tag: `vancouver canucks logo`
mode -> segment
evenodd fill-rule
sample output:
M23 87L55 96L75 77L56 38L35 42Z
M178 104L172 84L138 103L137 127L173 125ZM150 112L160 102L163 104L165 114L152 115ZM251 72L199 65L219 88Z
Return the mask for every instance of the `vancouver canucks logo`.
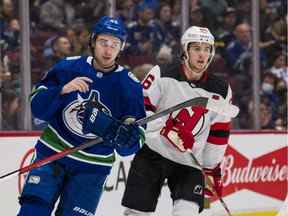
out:
M73 101L68 105L66 107L64 110L63 115L63 120L65 124L66 127L73 133L81 137L93 139L97 137L96 135L91 133L87 134L83 134L82 131L82 126L86 105L90 99L94 103L93 105L99 110L108 114L109 115L111 115L111 111L100 101L100 94L97 90L92 90L90 93L89 97L86 99L82 98L78 92L77 97L77 99Z

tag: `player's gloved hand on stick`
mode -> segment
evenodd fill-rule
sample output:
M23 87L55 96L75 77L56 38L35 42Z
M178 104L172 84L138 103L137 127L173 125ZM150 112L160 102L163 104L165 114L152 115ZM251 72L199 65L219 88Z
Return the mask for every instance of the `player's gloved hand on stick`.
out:
M219 164L213 169L206 169L205 167L204 171L206 175L207 178L211 178L210 179L213 184L213 185L208 185L206 180L206 186L204 191L205 195L205 196L210 197L214 196L214 193L211 191L215 191L218 195L220 197L222 197L223 184L221 178L221 171L220 164Z
M118 146L123 147L129 147L134 145L138 143L140 139L142 132L138 125L134 124L135 120L135 118L127 117L122 122L121 126L118 128L116 137L115 138L115 142Z
M195 141L192 132L188 130L185 128L185 124L180 120L176 117L175 119L170 116L168 120L166 121L166 125L161 129L160 134L168 139L169 142L180 151L183 152L187 150L191 150Z
M85 109L82 128L82 132L85 134L92 133L101 137L106 141L113 141L116 135L116 133L118 129L121 124L121 122L115 119L108 114L97 109L95 98L91 98L86 105L86 109Z

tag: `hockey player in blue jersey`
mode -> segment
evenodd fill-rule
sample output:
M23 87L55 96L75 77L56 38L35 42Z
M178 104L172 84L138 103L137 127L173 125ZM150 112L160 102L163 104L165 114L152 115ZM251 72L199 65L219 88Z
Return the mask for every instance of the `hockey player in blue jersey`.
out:
M57 63L34 88L31 95L31 106L33 115L38 118L47 121L48 125L36 144L36 160L42 159L70 147L77 146L86 141L101 136L105 142L96 145L85 150L76 152L61 159L32 170L28 175L20 199L21 207L18 216L50 216L59 197L59 202L55 215L60 216L73 216L94 215L102 193L104 183L110 171L115 158L114 151L123 156L130 155L136 152L142 145L144 138L143 128L130 123L145 116L143 97L141 84L137 80L129 71L116 63L117 58L125 43L126 32L120 20L105 16L98 21L92 31L90 42L92 56L88 57L83 56L66 58Z

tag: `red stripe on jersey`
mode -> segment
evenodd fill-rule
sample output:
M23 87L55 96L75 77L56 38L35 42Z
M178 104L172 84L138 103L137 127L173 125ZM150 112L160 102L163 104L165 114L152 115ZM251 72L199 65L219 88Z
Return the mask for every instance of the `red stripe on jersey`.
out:
M207 142L217 145L224 145L228 143L228 141L229 137L223 137L209 136L207 140Z
M153 105L150 100L149 97L145 96L144 97L144 103L146 111L149 111L156 112L156 106Z
M212 125L211 126L210 130L230 130L230 122L225 122L227 123L216 123Z

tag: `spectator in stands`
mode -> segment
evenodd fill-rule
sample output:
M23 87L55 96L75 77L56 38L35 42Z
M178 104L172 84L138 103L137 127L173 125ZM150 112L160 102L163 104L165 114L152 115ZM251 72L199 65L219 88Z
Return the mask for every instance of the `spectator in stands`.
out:
M126 50L127 54L132 55L151 55L152 53L154 41L153 41L155 37L154 36L156 29L156 27L153 21L154 15L154 10L149 4L141 3L137 6L137 13L138 17L136 21L129 24L127 29L128 33L127 43L126 45L127 49Z
M155 10L157 10L160 4L160 0L144 0L142 1L146 4L148 4Z
M287 13L286 16L282 16L272 24L271 29L271 33L273 37L275 40L280 42L281 43L287 43Z
M241 23L236 26L234 31L235 39L230 42L227 47L225 51L225 59L230 70L229 70L231 78L231 84L234 94L235 103L239 105L241 111L240 115L245 110L247 110L247 104L251 94L252 89L251 80L252 79L250 71L250 64L251 60L252 52L251 34L250 25L246 23Z
M195 25L196 26L203 26L207 27L213 31L214 31L214 25L213 27L214 20L212 19L210 19L209 11L202 7L197 5L194 5L196 6L190 8L190 20L189 25L191 26Z
M1 0L1 10L0 8L1 19L3 19L8 22L11 19L16 17L16 13L13 1L11 0Z
M265 97L267 101L267 103L269 103L272 109L274 115L273 118L274 120L275 118L277 108L280 103L280 100L275 90L276 90L276 85L278 80L276 76L269 72L263 74L261 86L261 93L260 91L261 96Z
M275 125L274 129L278 131L282 131L288 128L287 127L286 125L285 127L284 119L283 118L279 118L275 120Z
M19 120L19 115L18 115L21 109L20 103L20 99L17 95L14 90L10 89L5 89L2 94L2 130L18 130L20 129Z
M155 51L158 52L162 46L166 45L172 48L177 48L177 46L180 36L180 27L174 22L172 22L172 9L170 5L166 3L165 3L160 4L160 5L155 23L157 30L157 34L155 34L155 43L156 47L153 47L157 50Z
M46 31L64 31L65 28L70 25L74 22L75 15L75 11L73 7L69 3L69 1L59 0L49 0L40 6L40 18L41 28Z
M222 18L219 27L217 28L216 35L216 45L218 49L218 51L220 47L220 52L223 57L225 57L225 50L230 42L235 39L235 37L233 33L234 28L235 29L237 18L235 9L231 7L227 7L222 16Z
M218 27L221 15L223 14L228 6L227 1L225 0L201 0L201 6L206 13L206 14L204 15L209 17L209 27L213 29L214 31Z
M237 4L236 3L237 17L238 22L243 23L251 23L251 8L252 8L251 4L251 0L239 0Z
M269 103L266 102L265 99L263 99L260 104L260 108L259 112L260 116L260 127L262 130L265 129L274 129L275 127L275 123L272 118L273 110Z
M156 60L158 65L160 65L161 68L161 65L167 65L171 64L173 60L172 49L172 48L166 45L165 45L161 47L156 56Z
M134 67L132 71L135 76L136 76L139 81L142 81L150 70L154 67L153 66L152 64L142 64L144 65L139 65L135 67Z
M156 34L156 28L155 24L153 20L154 16L154 10L149 4L141 3L137 7L137 14L138 16L137 20L129 24L127 28L128 36L126 46L126 50L124 51L125 57L133 59L134 60L130 60L129 64L132 64L133 67L137 64L150 63L153 61L153 55L155 52L155 47L158 47L155 43L155 38L154 34Z
M52 51L52 55L47 57L47 64L46 68L48 69L58 61L66 57L71 56L71 43L67 37L65 36L58 36L53 40L52 41L51 45Z
M227 47L226 51L228 64L234 69L243 71L248 68L243 68L244 66L245 61L251 57L251 50L252 46L251 41L251 29L249 24L247 23L241 23L236 26L234 31L235 39L230 42Z
M19 48L20 46L20 25L18 19L14 18L9 21L8 26L4 31L3 34L3 39L7 44L7 50L9 51L13 51Z
M205 26L204 21L203 9L199 6L194 6L196 7L191 8L190 13L190 23L191 27L192 25L199 26Z
M200 5L200 0L190 0L190 5L191 9L197 7L201 6Z
M4 65L1 59L0 60L0 82L7 81L5 80L10 80L11 76L11 73L9 71L5 70Z
M134 4L133 0L119 0L121 1L116 1L116 5L117 11L116 9L117 17L121 19L126 26L128 25L128 23L132 22L132 21L134 17Z
M71 55L71 44L68 38L64 36L59 36L54 39L52 43L52 48L54 56L55 62L63 58L67 57Z
M273 121L272 116L272 112L273 114L272 108L269 103L269 100L266 98L262 96L260 99L259 113L260 129L271 129L271 130L275 128L275 121ZM248 116L247 114L246 119L244 118L240 118L241 124L241 128L244 129L253 129L253 123L254 107L254 103L251 98L248 104ZM247 119L250 119L250 121L247 121Z
M90 53L90 51L88 47L89 43L89 32L87 27L84 23L82 19L77 19L73 25L72 24L71 28L67 29L66 34L67 37L71 43L72 51L73 55L89 55Z
M13 0L1 0L0 3L0 42L3 36L3 33L8 27L10 20L16 17L14 9L14 5L12 1Z
M16 49L12 51L7 51L4 56L3 61L4 68L6 72L7 75L9 75L9 81L15 81L19 82L20 76L19 78L20 72L19 74L20 70L20 50L18 49Z
M108 14L109 5L109 1L105 0L90 0L82 1L74 0L75 10L75 18L78 19L83 19L84 23L93 23L101 17Z
M287 19L283 14L279 14L273 21L271 18L270 23L268 19L267 21L268 21L266 25L264 26L266 27L261 33L261 39L265 42L261 43L261 47L263 47L263 43L268 56L273 56L281 50L286 50L287 48L287 40L288 42L287 33Z
M279 99L279 104L277 107L276 113L277 117L283 120L283 126L287 128L287 120L288 107L287 109L288 103L288 95L287 88L288 84L282 79L279 79L276 85L276 93Z
M286 81L286 85L288 85L288 70L287 55L283 52L277 52L274 58L272 58L272 67L270 68L269 69L270 72L280 79L284 79L282 80Z
M213 19L213 18L217 19L217 17L220 17L224 12L228 6L228 4L226 0L201 0L201 5L203 8L208 9L211 14L210 18Z
M179 54L175 55L175 53L173 56L173 52L172 48L165 45L161 47L156 56L156 64L159 65L160 68L163 73L168 74L175 74L175 71L177 67L178 64L179 66ZM179 52L181 52L180 50Z
M172 21L178 26L182 25L181 24L181 1L174 1L172 7ZM190 1L193 2L193 1L194 0Z

